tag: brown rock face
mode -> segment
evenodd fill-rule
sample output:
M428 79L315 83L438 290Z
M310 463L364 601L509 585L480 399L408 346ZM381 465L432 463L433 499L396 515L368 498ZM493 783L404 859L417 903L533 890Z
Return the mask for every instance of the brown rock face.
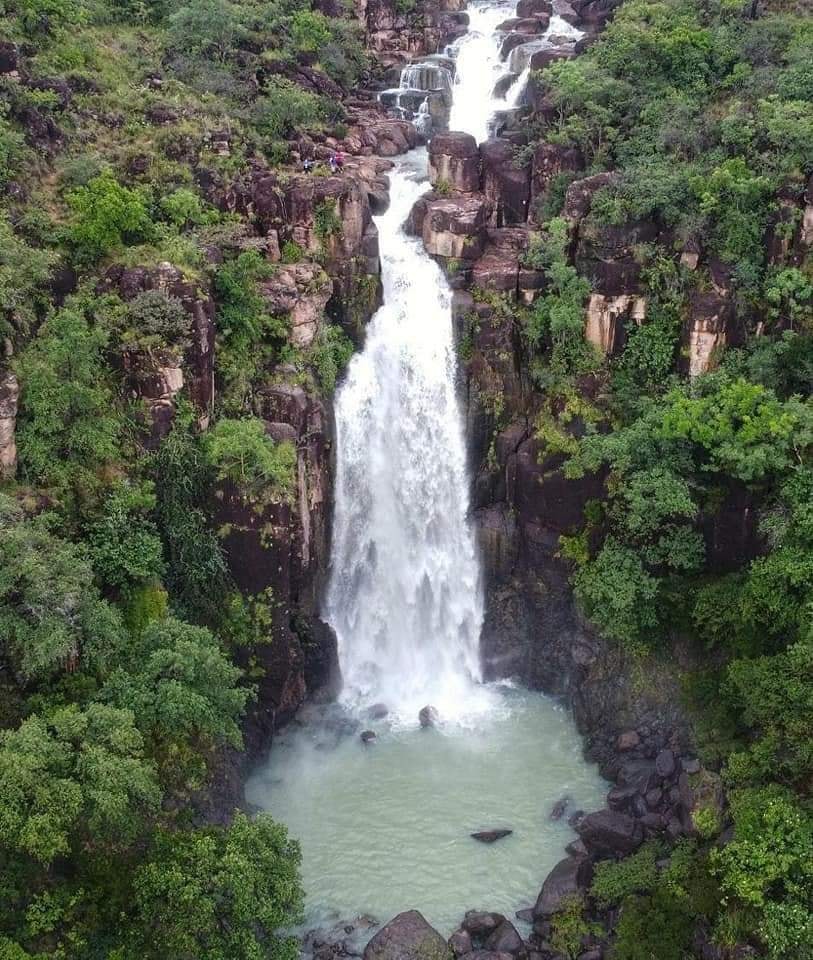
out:
M687 355L686 370L690 377L695 377L712 369L720 352L729 340L732 332L735 318L734 308L732 302L716 292L701 293L693 292L690 298L689 315L684 325L683 336L683 344Z
M465 6L464 0L443 0L439 3L418 2L412 10L400 13L393 0L356 0L357 14L366 27L365 45L383 66L399 65L412 58L434 53L465 30L459 19L459 13Z
M327 307L329 314L358 339L365 325L381 302L380 268L377 230L372 220L369 199L369 180L347 172L344 176L328 177L299 176L285 181L270 172L251 183L250 197L244 200L248 212L254 213L261 231L265 233L276 232L281 243L292 241L314 256L318 256L334 285Z
M467 193L477 191L480 185L480 156L475 139L469 134L456 132L435 135L429 143L428 152L429 160L428 169L430 182L436 187L440 184L445 184L451 190Z
M325 309L333 291L332 281L316 263L305 262L280 267L273 277L262 284L262 293L272 313L288 315L290 320L290 340L294 346L306 348L312 344L322 327Z
M492 139L480 145L480 154L482 173L482 190L493 206L492 221L494 226L501 227L526 222L530 193L530 167L518 165L514 159L514 147L509 141L502 139Z
M9 479L15 475L17 462L17 451L15 439L15 430L20 390L19 384L15 375L9 371L4 373L0 371L0 479Z
M504 293L511 299L530 304L545 285L545 275L540 271L522 266L521 261L528 248L528 234L526 230L518 227L502 227L488 230L486 247L483 254L474 265L472 272L472 283L474 287L483 290Z
M613 355L621 351L625 340L625 330L631 322L639 326L646 318L646 300L642 297L627 295L611 297L600 294L592 294L588 303L585 330L585 338L596 346L606 355Z
M245 596L258 596L269 590L273 599L268 643L254 651L263 669L254 724L267 733L292 716L304 699L316 666L314 658L324 661L317 671L317 683L327 682L335 671L335 638L317 616L317 602L327 561L330 500L330 424L322 403L299 387L284 384L265 388L255 397L255 413L265 421L268 434L276 440L292 442L297 448L296 478L292 497L278 502L263 502L228 484L222 490L216 521L226 532L223 543L234 581Z
M544 220L541 216L540 205L547 197L552 184L556 177L564 173L575 173L584 169L584 159L577 149L541 142L537 147L533 156L530 194L531 218L540 223Z
M490 206L482 196L473 196L431 200L426 205L422 223L422 235L426 251L434 256L466 260L474 260L483 254L486 238L486 228L490 213Z
M575 255L575 263L581 274L589 279L594 290L601 294L611 297L638 292L641 268L634 251L638 245L655 241L659 234L659 227L652 221L634 221L619 225L601 225L591 218L584 218L579 224Z

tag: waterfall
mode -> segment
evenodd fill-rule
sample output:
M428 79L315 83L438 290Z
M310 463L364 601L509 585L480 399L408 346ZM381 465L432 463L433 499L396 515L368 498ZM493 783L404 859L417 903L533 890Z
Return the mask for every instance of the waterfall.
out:
M414 203L426 189L424 150L401 159L392 175L390 209L378 219L385 303L368 325L364 350L354 357L335 401L338 449L332 563L326 614L338 637L345 698L360 705L383 700L391 710L413 721L422 705L432 703L447 720L473 711L485 692L474 685L480 677L479 640L483 612L479 565L470 521L465 439L457 393L450 290L439 267L425 252L420 241L406 236L402 226Z
M453 104L449 121L449 130L471 133L479 143L491 136L490 125L495 111L506 106L505 101L495 98L493 92L497 81L509 71L500 56L502 37L496 28L515 14L516 3L474 3L469 6L469 28L466 34L450 46L449 52L456 62L455 84L453 88Z
M391 205L378 220L385 304L369 322L363 351L353 358L336 398L337 463L331 568L324 614L337 633L345 701L358 709L383 701L394 714L414 723L421 706L433 704L444 720L461 720L490 708L492 693L480 684L479 640L483 616L481 573L469 511L469 482L462 414L457 395L450 289L442 272L417 239L407 237L403 225L416 200L428 189L424 149L400 158L391 174ZM499 56L500 40L495 27L514 11L511 4L470 6L471 32L455 45L456 66L451 127L486 139L491 113L505 102L491 99L495 79L507 71ZM402 91L437 83L438 67L420 63L404 70Z

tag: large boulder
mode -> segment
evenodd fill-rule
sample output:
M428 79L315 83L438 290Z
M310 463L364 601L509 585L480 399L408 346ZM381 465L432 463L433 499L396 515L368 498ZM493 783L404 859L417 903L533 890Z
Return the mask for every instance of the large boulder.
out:
M436 135L430 140L428 148L428 167L429 179L434 186L445 185L447 189L467 193L478 191L480 184L480 157L476 140L470 134L459 132L451 132Z
M530 168L515 161L515 146L507 140L498 138L486 141L480 145L480 153L482 172L482 189L486 196L492 203L492 224L498 227L524 223L527 217L530 189Z
M544 882L533 910L534 920L546 919L558 911L566 898L577 893L589 884L592 874L592 867L589 859L568 857L556 864Z
M12 73L18 69L19 53L17 45L11 41L3 40L0 43L0 74Z
M363 960L452 960L453 955L443 936L428 923L420 912L413 910L400 914L388 923L370 940L363 953Z
M611 857L632 853L640 846L644 839L643 830L636 820L622 812L605 809L586 815L576 826L577 832L591 854L601 857Z
M421 226L424 245L430 255L466 260L476 260L482 255L485 245L487 224L490 212L490 204L481 196L471 196L429 200L426 204Z
M484 944L485 949L492 952L508 954L514 957L525 956L525 946L522 938L512 923L506 919L489 935Z

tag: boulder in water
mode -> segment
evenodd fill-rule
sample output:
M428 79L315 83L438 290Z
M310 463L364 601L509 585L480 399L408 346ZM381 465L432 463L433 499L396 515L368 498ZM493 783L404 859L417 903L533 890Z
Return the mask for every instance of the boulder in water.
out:
M482 843L491 844L512 834L514 832L510 829L492 829L469 834L474 839Z
M372 720L381 720L388 716L389 710L385 703L375 703L367 711L368 718Z
M460 929L453 933L449 939L449 945L456 958L460 957L471 952L473 948L472 939L468 931Z
M400 914L384 926L369 942L363 953L363 960L451 960L452 953L443 936L428 923L420 912L413 910Z
M487 937L497 929L506 919L503 915L495 912L468 911L465 916L461 927L473 937L478 938Z
M427 705L420 710L418 716L420 724L422 728L427 728L435 726L439 719L439 714L435 706Z
M512 923L506 919L493 932L485 942L484 946L486 950L497 953L508 954L515 957L525 953L525 946L521 936Z
M364 730L360 735L360 739L365 745L373 743L377 738L377 736L375 732L371 730Z
M562 818L570 802L570 797L563 797L555 803L550 812L549 817L550 820L557 821Z
M534 919L549 918L559 909L566 898L576 894L589 883L592 876L592 867L589 859L569 857L557 863L544 882L533 911Z

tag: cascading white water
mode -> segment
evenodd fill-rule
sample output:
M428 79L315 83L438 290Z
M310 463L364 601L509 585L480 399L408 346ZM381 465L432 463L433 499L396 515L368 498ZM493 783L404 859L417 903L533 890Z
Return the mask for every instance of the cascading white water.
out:
M496 110L506 107L505 101L495 98L493 92L498 80L508 72L506 65L500 58L501 37L496 28L515 14L516 2L472 3L468 8L469 18L469 31L451 46L449 51L456 61L455 84L453 88L453 103L449 123L450 130L470 133L479 143L489 137L491 120Z
M402 227L414 203L425 190L425 155L422 150L399 162L391 177L391 206L378 221L385 303L368 326L364 351L354 357L336 400L338 453L332 563L326 615L337 634L346 698L363 704L381 700L402 717L414 720L420 707L432 703L446 719L464 716L482 706L487 691L474 685L480 676L478 645L482 619L482 598L474 535L468 519L468 483L462 419L456 393L450 290L438 266L426 255L420 241L407 237Z

